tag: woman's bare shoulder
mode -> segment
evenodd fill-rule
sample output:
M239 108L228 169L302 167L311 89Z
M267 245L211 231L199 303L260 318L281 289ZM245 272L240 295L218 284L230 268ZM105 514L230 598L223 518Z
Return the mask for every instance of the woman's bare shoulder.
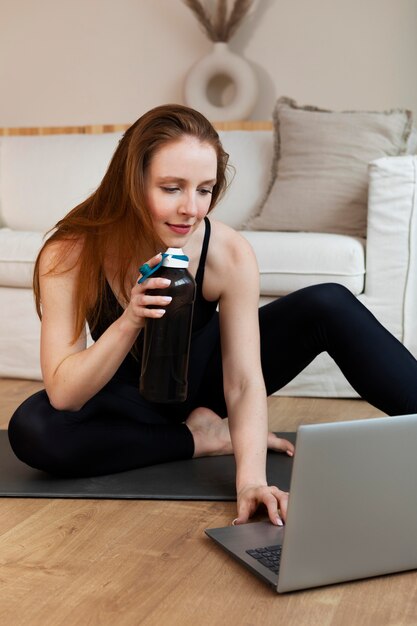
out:
M212 236L210 240L208 259L208 279L206 283L207 295L215 294L218 299L224 298L228 294L233 294L239 289L242 282L242 276L245 276L245 285L253 285L253 292L258 293L259 289L258 284L259 276L257 260L250 244L242 235L224 223L213 220L212 225Z
M252 260L255 258L252 247L249 243L241 234L231 227L219 221L211 219L213 237L209 243L217 259L225 261L236 262L248 257Z

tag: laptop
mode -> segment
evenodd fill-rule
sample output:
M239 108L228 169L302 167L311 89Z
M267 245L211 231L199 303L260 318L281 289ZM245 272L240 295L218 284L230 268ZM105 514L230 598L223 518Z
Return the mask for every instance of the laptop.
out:
M409 570L417 568L417 415L409 415L299 426L291 478L286 525L278 528L268 521L221 528L206 529L206 534L256 575L281 593ZM280 487L280 476L275 476L274 483Z

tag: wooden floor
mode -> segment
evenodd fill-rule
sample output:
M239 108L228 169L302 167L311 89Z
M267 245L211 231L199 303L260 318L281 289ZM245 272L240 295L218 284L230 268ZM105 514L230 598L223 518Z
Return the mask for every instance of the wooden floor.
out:
M0 624L40 626L77 625L207 625L250 626L279 624L287 626L366 625L417 625L417 573L413 572L279 596L220 550L204 534L204 528L230 524L235 515L235 504L220 502L38 500L2 499L0 509ZM280 398L269 399L271 429L295 431L298 424L375 416L381 414L362 401ZM14 409L24 398L41 387L39 383L0 379L0 426L5 428Z

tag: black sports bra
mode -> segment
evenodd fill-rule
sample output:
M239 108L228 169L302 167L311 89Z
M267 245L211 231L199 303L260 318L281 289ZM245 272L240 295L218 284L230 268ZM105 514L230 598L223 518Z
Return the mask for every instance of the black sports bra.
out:
M199 263L195 278L196 282L196 298L194 306L193 321L193 332L201 329L212 319L217 307L218 301L209 301L204 298L202 291L206 261L211 231L211 226L209 218L205 216L205 231Z

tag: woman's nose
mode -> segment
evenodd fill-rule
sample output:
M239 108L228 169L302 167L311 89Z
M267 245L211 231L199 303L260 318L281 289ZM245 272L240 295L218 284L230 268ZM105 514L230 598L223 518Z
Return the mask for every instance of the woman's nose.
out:
M197 214L197 205L195 195L190 193L191 194L187 194L183 199L183 202L181 203L180 210L183 214L185 214L193 216Z

